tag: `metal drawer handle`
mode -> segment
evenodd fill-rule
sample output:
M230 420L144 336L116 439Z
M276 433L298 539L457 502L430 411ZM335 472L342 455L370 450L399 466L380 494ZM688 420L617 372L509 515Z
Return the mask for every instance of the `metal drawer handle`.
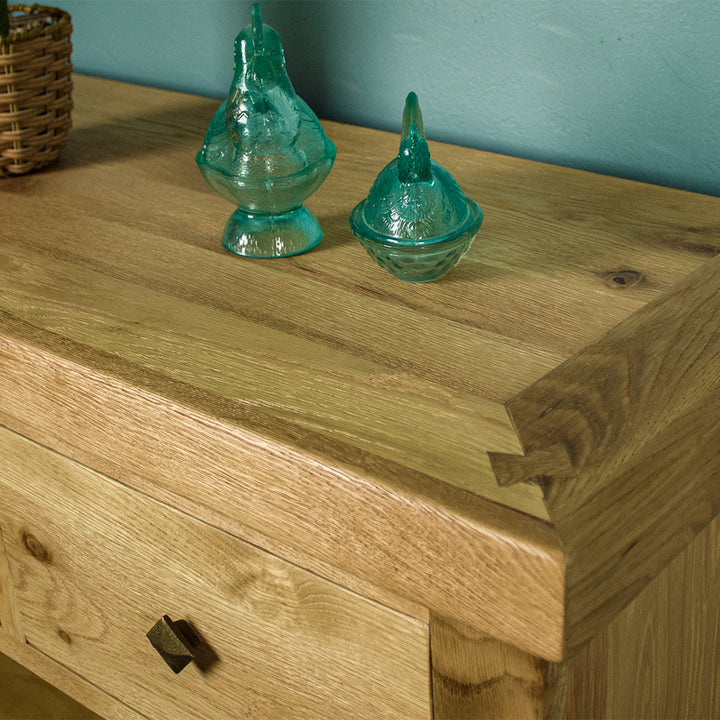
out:
M147 633L147 638L174 673L178 673L195 659L195 652L199 639L188 623L183 620L173 621L165 614Z

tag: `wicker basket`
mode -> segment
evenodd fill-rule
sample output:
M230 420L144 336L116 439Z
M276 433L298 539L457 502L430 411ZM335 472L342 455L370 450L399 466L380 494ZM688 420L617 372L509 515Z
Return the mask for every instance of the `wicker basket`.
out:
M37 5L10 5L10 33L0 39L0 177L23 174L50 164L56 159L59 149L65 144L71 126L72 92L71 36L72 27L70 14L59 9Z

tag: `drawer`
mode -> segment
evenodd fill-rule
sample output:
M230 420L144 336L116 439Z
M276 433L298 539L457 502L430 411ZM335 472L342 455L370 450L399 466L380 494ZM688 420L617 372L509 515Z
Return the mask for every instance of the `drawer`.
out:
M359 718L428 718L430 714L428 627L423 623L368 600L75 463L6 430L0 428L0 520L25 641L141 713L153 718ZM162 615L187 621L202 640L200 657L175 676L146 639L146 633Z

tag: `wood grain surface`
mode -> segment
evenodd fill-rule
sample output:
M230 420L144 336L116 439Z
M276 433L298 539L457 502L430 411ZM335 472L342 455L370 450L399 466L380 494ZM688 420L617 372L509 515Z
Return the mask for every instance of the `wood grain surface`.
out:
M394 595L465 621L553 658L561 654L563 561L539 488L523 484L499 487L486 451L513 453L523 450L502 401L561 362L566 353L481 324L472 306L475 282L469 279L410 289L377 268L350 234L346 219L372 167L397 140L390 134L329 125L327 130L347 152L311 205L325 229L325 240L310 257L258 263L228 255L219 244L220 231L231 208L205 186L193 160L216 101L82 77L76 78L75 131L59 164L52 171L0 186L10 229L0 244L3 271L0 304L2 422L34 439L235 532L245 525L255 539L295 550L295 557L316 570L336 568L347 578L358 576L371 596L392 604ZM378 154L356 163L358 147ZM452 149L459 163L465 151Z
M717 516L686 548L590 641L577 649L562 663L544 662L452 620L431 616L430 630L435 719L490 718L553 718L609 720L625 719L706 720L720 716L720 522Z
M148 392L134 369L112 362L98 371L92 365L109 359L93 356L80 365L61 358L68 348L61 342L49 353L16 341L6 344L0 337L0 387L9 399L3 410L3 422L74 457L78 446L86 449L82 461L152 495L160 487L173 497L192 499L192 514L204 519L207 506L216 520L229 517L288 543L307 547L329 564L352 571L402 595L408 595L430 607L440 607L511 642L556 659L562 656L563 554L549 525L448 485L431 483L424 477L376 464L372 477L360 472L345 456L321 464L316 457L328 451L305 436L305 452L269 443L264 437L238 427L228 409L213 398L196 394L189 398L184 386L178 388L163 381L163 400ZM212 413L191 409L187 400L193 400ZM171 401L177 391L184 402ZM80 349L69 347L76 360ZM128 371L133 383L122 380ZM17 428L14 418L26 419ZM388 477L386 486L377 478Z
M148 717L197 718L273 717L282 718L430 718L428 626L369 601L100 476L7 431L0 432L3 465L0 471L0 487L4 501L0 517L16 582L27 643ZM189 622L202 640L196 661L175 677L144 636L163 614Z
M220 245L221 230L232 208L205 185L193 161L217 101L77 75L73 132L56 168L0 184L4 223L0 243L0 423L107 475L422 620L429 613L458 621L531 654L555 661L589 641L713 518L719 508L709 480L716 471L717 340L710 319L716 315L720 215L717 199L431 142L431 153L485 210L484 225L469 253L443 280L423 285L403 284L375 265L349 231L347 216L398 148L398 135L326 122L339 154L331 175L307 204L323 225L324 240L312 253L268 262L231 257Z
M2 529L0 525L0 633L4 633L9 637L19 642L24 642L24 637L22 631L20 617L15 598L14 582L11 573L2 533Z
M460 623L433 615L430 623L434 720L496 720L500 718L511 718L515 720L533 720L544 717L545 669L547 663Z
M318 271L300 269L292 258L271 262L241 260L223 251L218 240L231 207L206 186L193 161L216 101L79 77L76 85L75 132L55 174L37 175L30 192L14 184L6 209L8 225L19 229L5 238L2 261L9 274L1 308L35 325L218 394L245 409L270 414L277 433L288 423L448 482L530 514L547 517L541 494L536 488L498 489L485 450L521 451L501 399L511 395L558 363L562 356L495 332L486 333L460 319L406 306L379 287L371 296L354 288L357 265L365 265L392 289L399 283L375 266L349 232L347 221L359 180L339 168L354 168L349 157L337 168L342 182L319 194L331 207L312 206L325 229L326 239L314 254ZM34 228L26 223L39 199L46 215ZM326 277L322 255L333 255L335 278ZM328 215L340 202L348 208L344 216ZM48 240L47 222L53 225L52 241Z
M546 472L542 479L550 512L567 555L567 639L570 652L590 639L678 554L720 511L720 488L716 480L720 472L720 344L720 260L713 261L698 270L662 298L650 304L524 392L508 405L529 454L562 445L576 475L559 466L557 473Z
M588 644L568 662L568 718L613 718L704 719L720 717L720 560L720 521L717 517L659 575Z

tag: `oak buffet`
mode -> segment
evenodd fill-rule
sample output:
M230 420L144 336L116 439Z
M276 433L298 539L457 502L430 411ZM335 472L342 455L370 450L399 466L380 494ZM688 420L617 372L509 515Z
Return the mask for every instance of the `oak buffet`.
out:
M720 717L720 429L720 199L435 143L431 153L485 209L486 223L467 257L441 281L425 285L402 284L376 266L349 232L347 215L397 149L397 135L327 122L339 155L329 179L308 204L324 226L325 240L311 253L281 260L248 262L223 251L218 240L230 207L205 186L193 159L217 101L76 75L72 137L55 168L0 183L0 650L107 718L321 718ZM199 638L194 662L175 676L145 636L163 615L187 624Z

